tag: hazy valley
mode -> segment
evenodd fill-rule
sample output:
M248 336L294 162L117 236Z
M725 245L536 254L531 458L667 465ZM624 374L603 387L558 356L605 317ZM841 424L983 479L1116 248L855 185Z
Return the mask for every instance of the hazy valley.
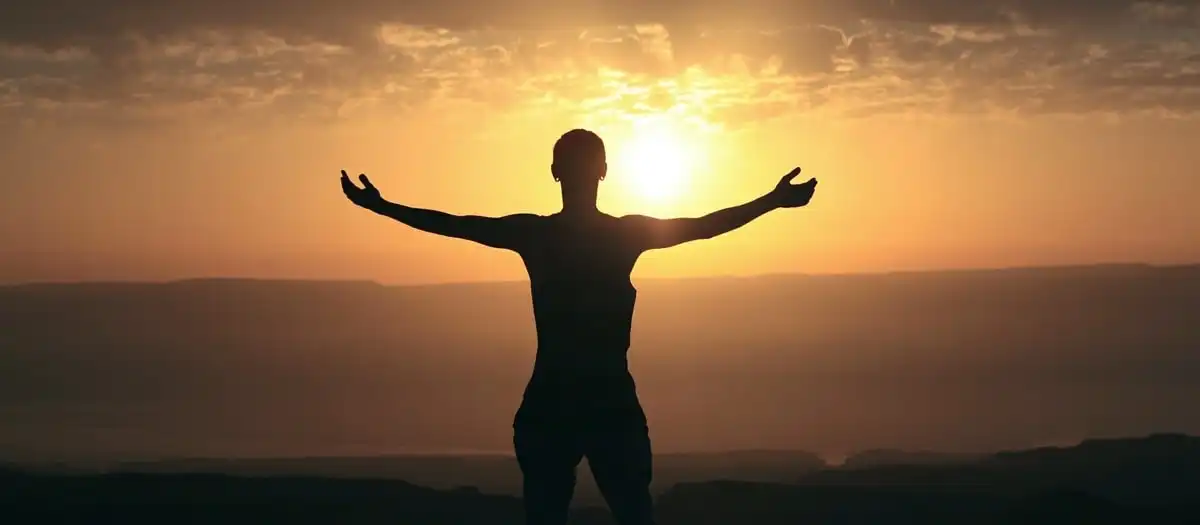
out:
M832 459L869 448L971 453L1077 441L1082 438L1200 431L1193 400L1200 398L1200 329L1200 267L1101 266L1095 267L837 276L777 276L641 282L630 358L659 452L805 449ZM133 460L178 457L368 456L413 453L507 453L511 446L511 419L531 368L535 339L525 283L392 287L367 283L199 280L157 284L83 283L0 287L0 449L6 457Z

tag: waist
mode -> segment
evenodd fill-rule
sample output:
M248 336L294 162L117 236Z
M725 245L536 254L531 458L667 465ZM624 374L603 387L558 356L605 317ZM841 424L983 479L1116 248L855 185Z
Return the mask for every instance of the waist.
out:
M645 427L646 418L637 397L636 387L632 376L627 369L619 371L599 370L566 372L544 368L540 370L536 369L526 388L521 405L514 420L514 427L535 427L545 425L558 429L581 427L594 428L627 427L631 425Z
M559 371L536 370L524 390L525 404L532 408L543 409L555 408L586 411L622 409L638 405L635 382L631 374L626 370L619 372L566 373Z
M531 380L550 383L563 383L569 386L573 385L577 387L585 388L590 385L630 382L633 376L629 372L627 359L622 356L598 361L594 359L566 361L539 356L535 361Z

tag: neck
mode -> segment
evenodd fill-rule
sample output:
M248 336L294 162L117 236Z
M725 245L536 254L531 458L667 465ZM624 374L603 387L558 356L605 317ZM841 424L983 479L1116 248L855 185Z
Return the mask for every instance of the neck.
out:
M563 207L562 208L562 213L570 215L584 215L598 213L597 202L597 192L595 188L590 188L590 191L563 191L562 196Z
M565 200L562 209L561 213L568 215L588 215L597 213L599 211L597 206L594 201L589 202L585 201L574 202Z

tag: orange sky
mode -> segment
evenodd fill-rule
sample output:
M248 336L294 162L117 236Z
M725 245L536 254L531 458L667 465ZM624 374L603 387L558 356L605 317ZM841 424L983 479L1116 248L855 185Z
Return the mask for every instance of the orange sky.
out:
M712 27L712 12L686 17L660 6L641 14L613 9L592 20L565 19L545 30L518 26L497 10L478 11L496 23L478 24L438 16L437 8L384 10L385 2L353 1L342 24L314 32L321 13L304 12L266 21L224 3L225 17L193 11L117 17L95 26L52 25L48 34L32 35L18 26L50 16L31 5L0 26L0 248L0 282L93 279L165 279L200 276L359 278L408 283L522 278L519 260L510 254L418 233L353 207L339 194L338 169L368 173L390 201L460 213L555 212L558 189L549 176L550 147L557 136L573 126L595 129L608 141L611 172L601 191L601 207L614 214L695 215L757 197L795 165L822 182L808 209L778 212L726 237L644 256L635 276L824 272L1128 261L1167 263L1200 261L1199 202L1200 42L1177 25L1200 21L1200 10L1134 7L1073 13L1070 2L1050 2L1013 20L951 10L930 20L918 4L860 13L831 1L809 0L807 15L783 25L745 10L738 27ZM680 21L702 15L711 23L703 31ZM130 10L143 0L120 0Z

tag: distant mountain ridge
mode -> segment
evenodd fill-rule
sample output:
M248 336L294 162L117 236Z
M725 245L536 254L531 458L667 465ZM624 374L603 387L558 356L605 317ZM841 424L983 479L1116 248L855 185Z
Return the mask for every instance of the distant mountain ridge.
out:
M983 457L983 454L966 454L944 453L929 451L908 451L896 449L874 449L856 453L848 457L838 468L859 470L879 467L903 465L931 465L960 464L975 461Z
M1137 505L1179 504L1200 496L1200 438L1181 434L1155 434L1144 438L1090 439L1069 447L1050 447L990 454L973 461L936 464L897 464L861 469L828 469L798 477L801 485L811 486L938 487L953 490L967 489L1019 494L1069 489L1081 491L1111 500Z
M701 524L736 523L738 513L753 509L766 509L758 523L894 523L1109 523L1200 524L1200 437L1170 433L1137 438L1090 439L1073 446L1030 449L986 454L975 460L936 464L902 464L846 469L831 468L799 477L794 485L728 482L678 484L662 496L660 504L683 511L678 522Z
M1181 525L1200 523L1200 437L1164 434L1138 438L1091 440L1069 447L1023 450L990 455L969 469L960 466L890 467L845 470L833 469L809 475L794 483L766 483L722 480L678 483L658 497L658 520L665 525L740 525L748 522L764 525L799 523L862 525L878 523L1060 525L1068 523ZM367 479L335 479L307 476L246 477L215 474L154 474L121 472L89 476L30 474L14 468L0 468L0 505L12 512L37 513L39 523L119 522L124 523L169 523L186 516L189 523L389 523L399 521L416 525L521 523L520 500L512 496L492 495L470 487L439 491L397 480ZM576 508L573 525L612 523L602 508ZM1095 470L1087 465L1122 464L1122 470ZM931 472L941 472L942 484L930 484ZM1003 473L988 479L979 472Z
M441 489L470 484L486 492L518 494L520 485L519 469L512 455L392 455L373 457L323 457L222 459L217 458L170 459L154 461L125 462L103 467L102 471L150 474L186 473L220 474L246 476L300 476L345 479L396 479ZM816 471L826 466L816 454L799 451L781 451L750 450L722 452L665 453L654 457L654 486L660 491L676 483L714 479L735 479L782 482L792 479L799 473ZM585 460L579 484L579 503L600 503L600 495L586 471Z

